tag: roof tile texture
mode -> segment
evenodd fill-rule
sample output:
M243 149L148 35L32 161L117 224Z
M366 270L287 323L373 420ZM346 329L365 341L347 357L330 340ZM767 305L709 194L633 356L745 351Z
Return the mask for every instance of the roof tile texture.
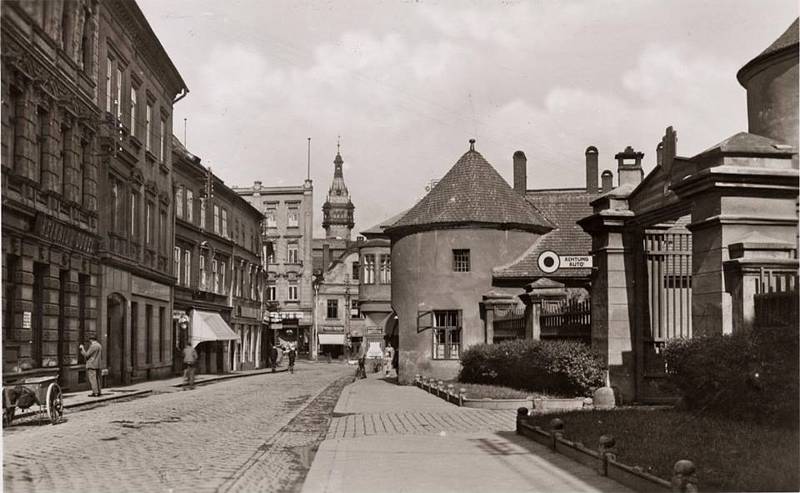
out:
M592 247L591 235L583 231L576 221L592 214L593 210L589 203L599 195L583 191L567 190L555 191L529 191L527 198L549 221L558 225L556 229L540 237L536 243L518 259L506 266L496 268L494 274L495 278L523 278L545 276L550 278L569 277L582 277L590 275L591 269L560 269L554 273L546 274L538 268L538 257L543 251L551 250L560 255L588 255Z
M508 184L480 153L471 149L462 156L434 188L399 220L390 229L406 227L461 223L484 223L513 226L528 229L545 229L553 227L535 208L511 188Z

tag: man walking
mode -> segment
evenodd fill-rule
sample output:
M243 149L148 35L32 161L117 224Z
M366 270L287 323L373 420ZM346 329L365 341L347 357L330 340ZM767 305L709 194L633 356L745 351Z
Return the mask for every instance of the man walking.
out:
M296 353L297 355L296 349L294 346L290 346L288 352L289 369L290 373L293 373L294 371L295 362L296 358Z
M271 351L270 357L271 363L271 368L273 373L276 372L276 368L278 356L278 350L277 346L273 345Z
M183 350L184 374L184 380L188 385L189 389L194 389L195 379L195 367L198 356L196 350L192 347L191 343L187 341L184 349Z
M86 361L85 365L92 392L89 396L94 397L98 397L101 395L100 384L101 363L102 355L102 348L95 335L89 337L90 343L88 350L85 350L83 344L79 345L79 350Z

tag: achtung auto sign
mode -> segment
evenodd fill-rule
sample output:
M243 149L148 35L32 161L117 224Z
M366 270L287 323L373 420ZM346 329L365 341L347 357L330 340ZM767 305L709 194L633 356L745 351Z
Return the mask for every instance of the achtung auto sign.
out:
M538 265L541 271L545 273L553 273L560 269L592 268L592 256L559 255L553 251L548 250L541 253L538 258Z

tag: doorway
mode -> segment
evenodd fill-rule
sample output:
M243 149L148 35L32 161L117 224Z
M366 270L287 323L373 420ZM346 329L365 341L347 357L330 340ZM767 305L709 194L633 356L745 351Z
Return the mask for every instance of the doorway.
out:
M109 372L109 379L111 383L118 384L122 384L127 383L127 376L125 371L127 360L125 352L125 339L126 302L124 297L117 293L113 293L107 297L107 306L106 306L108 337L107 342L107 364Z

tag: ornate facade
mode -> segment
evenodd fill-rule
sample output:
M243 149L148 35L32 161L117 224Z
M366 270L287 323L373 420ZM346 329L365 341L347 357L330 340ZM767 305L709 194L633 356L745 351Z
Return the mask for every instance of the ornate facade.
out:
M98 333L100 266L96 256L100 229L98 213L98 166L108 153L100 138L103 122L96 104L97 89L98 5L94 0L78 0L71 2L2 2L2 147L3 343L4 379L58 373L63 387L74 388L87 385L78 345Z
M99 217L102 241L98 252L102 265L100 315L107 329L99 337L106 350L110 382L125 383L170 375L173 356L171 330L172 298L175 279L170 260L174 241L173 221L171 144L173 104L187 93L186 85L133 0L99 3L99 31L97 55L97 102L103 121L99 135L104 153L101 159L100 200L105 206Z

